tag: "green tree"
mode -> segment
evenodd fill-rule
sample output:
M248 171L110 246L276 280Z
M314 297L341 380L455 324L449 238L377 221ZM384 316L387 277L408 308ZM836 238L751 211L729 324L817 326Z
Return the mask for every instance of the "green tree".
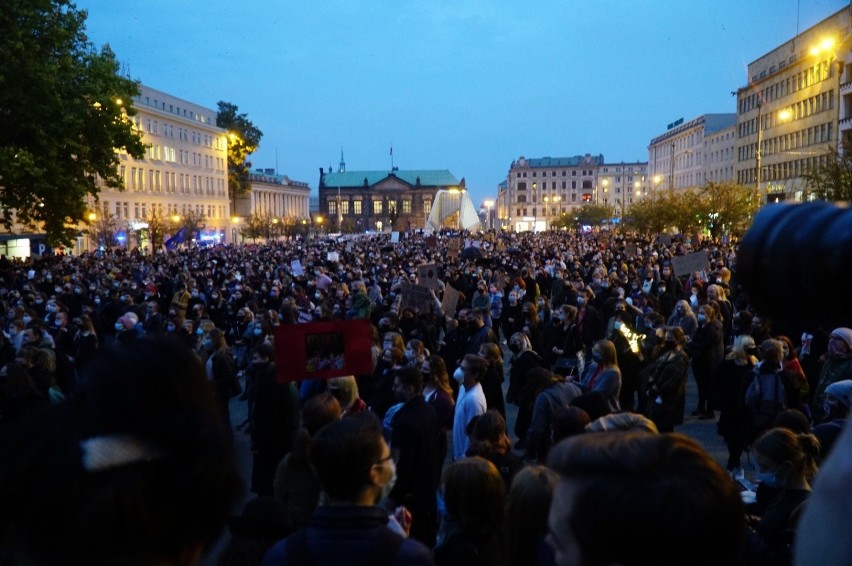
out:
M575 224L582 225L598 226L604 221L614 217L614 206L608 205L586 204L580 208L574 216L575 220Z
M268 212L255 212L248 216L240 231L243 238L255 241L259 238L264 238L269 241L282 232L282 224L279 219L275 217Z
M820 161L821 165L807 171L803 175L806 185L805 197L831 201L852 201L852 158L846 156L834 148L830 148Z
M119 178L117 148L139 159L144 155L144 146L130 119L135 113L130 100L140 92L137 83L120 75L116 57L107 45L97 51L85 36L86 12L78 10L70 0L3 0L0 4L0 208L6 230L11 229L14 222L44 231L50 243L69 243L86 213L86 197L99 193L99 181L108 187L123 188L123 180Z
M731 182L716 183L709 181L699 190L702 211L703 223L712 237L716 238L726 233L743 234L749 225L758 205L753 188L747 188Z
M246 113L239 113L237 106L231 103L218 101L217 126L228 130L228 189L230 198L248 193L251 186L249 173L252 164L247 160L249 155L257 149L263 134L248 118Z

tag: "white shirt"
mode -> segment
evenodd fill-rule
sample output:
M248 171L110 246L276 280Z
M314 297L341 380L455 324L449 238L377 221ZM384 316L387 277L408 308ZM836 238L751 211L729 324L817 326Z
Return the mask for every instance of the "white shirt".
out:
M465 453L468 447L468 438L466 434L466 430L467 426L474 417L484 414L487 409L486 399L481 385L478 383L468 391L463 384L461 385L455 407L453 430L453 459L458 460L465 457Z

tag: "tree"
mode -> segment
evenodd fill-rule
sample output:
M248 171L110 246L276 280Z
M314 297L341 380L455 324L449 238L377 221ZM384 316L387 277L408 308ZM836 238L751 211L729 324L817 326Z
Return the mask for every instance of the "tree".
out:
M709 181L700 189L703 223L715 239L725 233L743 234L757 209L758 203L753 190L731 182L716 183Z
M78 10L70 0L3 0L0 4L0 207L6 229L10 231L15 221L32 228L44 230L49 243L69 243L76 234L76 228L85 217L87 196L99 194L99 182L111 188L124 188L118 173L118 148L140 159L144 154L144 146L130 119L135 113L130 100L140 92L137 83L120 75L116 57L107 45L97 51L85 36L86 12Z
M279 235L282 230L282 225L279 219L273 216L268 212L255 212L248 217L240 230L241 235L246 239L250 239L255 241L259 238L265 238L268 242L275 236Z
M217 126L228 130L228 184L229 196L232 200L237 196L247 194L250 190L251 185L249 175L252 162L247 161L249 155L257 149L263 134L247 117L246 113L239 114L237 105L222 101L218 101Z
M586 204L580 208L575 217L575 224L584 225L597 226L614 216L614 207L610 205Z
M187 245L191 245L192 241L198 237L198 233L206 228L206 218L204 214L193 210L189 210L180 217L178 230L184 230L184 241Z
M113 248L118 246L116 218L112 215L106 216L99 216L94 220L90 222L87 232L96 243L97 248L109 251Z
M830 148L820 160L821 165L805 172L803 175L806 185L805 197L831 201L852 201L852 159L834 148Z
M168 227L166 219L157 208L153 208L144 221L148 225L147 232L147 239L151 254L154 255L163 246L166 231Z

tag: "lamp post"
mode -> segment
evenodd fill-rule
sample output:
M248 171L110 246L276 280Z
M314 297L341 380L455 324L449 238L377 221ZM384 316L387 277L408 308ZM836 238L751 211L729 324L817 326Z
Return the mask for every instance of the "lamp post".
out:
M762 103L758 98L757 105L757 141L755 154L756 172L755 170L756 190L757 199L760 199L762 195L761 190L761 154L762 132Z
M534 233L536 229L537 217L537 208L539 204L538 201L537 183L533 182L532 186L534 207L533 210L533 223L532 230Z
M489 230L493 229L493 223L492 210L495 204L495 200L488 199L483 202L483 204L486 208L488 225Z

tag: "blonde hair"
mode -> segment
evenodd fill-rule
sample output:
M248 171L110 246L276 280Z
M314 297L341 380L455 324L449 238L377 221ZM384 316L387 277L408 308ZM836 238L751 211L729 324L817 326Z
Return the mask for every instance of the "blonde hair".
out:
M800 473L809 480L815 476L818 468L817 463L820 453L820 442L814 434L797 434L786 428L778 427L769 430L756 440L753 446L754 450L772 462L778 464L790 461L794 470Z

